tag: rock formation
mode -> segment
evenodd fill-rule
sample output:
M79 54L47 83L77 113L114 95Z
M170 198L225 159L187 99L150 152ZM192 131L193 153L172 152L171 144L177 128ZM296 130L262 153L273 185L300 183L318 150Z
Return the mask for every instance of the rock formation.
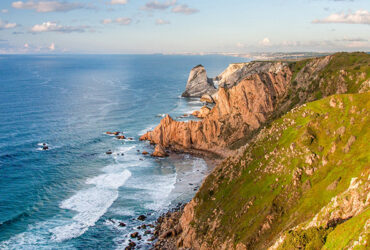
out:
M230 64L225 71L218 75L215 79L218 83L220 87L230 88L236 85L243 79L254 74L258 74L262 72L270 72L272 73L281 71L286 64L281 62L263 62L255 61L257 62L244 63L240 63Z
M145 134L140 138L170 149L191 152L215 153L227 158L208 176L195 196L174 219L170 215L164 223L165 234L156 243L157 247L169 246L186 249L280 249L352 249L357 246L367 249L370 224L369 167L369 138L370 96L367 92L370 78L370 55L363 53L338 53L334 55L294 62L255 62L231 66L217 78L222 84L217 93L210 95L216 104L201 121L178 122L167 115L154 130Z
M285 95L291 80L292 73L287 63L278 63L278 65L268 63L272 69L269 71L249 76L241 81L238 85L228 89L221 87L218 91L215 100L216 104L209 113L202 121L194 121L184 122L176 121L167 115L153 131L150 131L141 137L141 140L148 140L155 144L161 144L162 146L171 148L175 150L184 150L186 151L197 150L205 152L210 152L226 156L229 151L228 147L258 128L265 123L271 114L277 107L280 101Z
M216 92L216 89L214 85L213 80L207 77L207 74L205 69L202 65L198 65L191 70L186 87L185 91L182 93L182 97L200 97L205 94L212 94Z
M152 154L153 157L166 157L167 155L167 154L162 146L163 145L157 144L159 145L156 145L154 152Z

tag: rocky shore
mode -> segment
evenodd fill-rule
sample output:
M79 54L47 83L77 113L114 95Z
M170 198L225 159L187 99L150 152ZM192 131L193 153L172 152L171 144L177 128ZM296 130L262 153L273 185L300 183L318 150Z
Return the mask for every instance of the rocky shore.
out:
M168 150L216 157L223 159L205 180L194 198L187 204L165 214L157 221L155 249L262 249L270 248L296 249L312 245L321 247L329 243L344 247L367 244L363 236L368 234L369 213L364 212L370 205L369 189L368 167L362 159L369 158L366 143L369 131L365 128L369 117L368 88L370 55L363 53L338 53L333 55L293 62L255 62L230 65L222 74L211 80L207 77L204 66L197 66L191 71L184 96L196 96L214 106L193 113L202 120L185 122L173 120L168 114L153 131L149 131L140 138ZM339 234L341 228L351 226L359 220L358 234L352 236ZM326 209L334 209L333 220L329 222L322 220L319 214L327 214ZM341 197L353 192L359 198L344 201ZM338 127L337 119L346 124L344 129ZM331 199L337 199L338 203L328 204ZM220 85L215 91L215 81ZM328 137L334 133L334 138ZM342 239L349 236L349 240Z

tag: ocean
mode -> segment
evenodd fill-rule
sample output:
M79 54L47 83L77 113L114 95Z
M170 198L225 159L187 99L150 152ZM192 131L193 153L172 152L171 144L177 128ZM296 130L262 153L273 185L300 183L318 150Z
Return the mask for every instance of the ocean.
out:
M179 116L200 108L202 104L196 99L186 99L179 97L184 90L189 72L196 64L204 64L210 77L214 77L223 71L229 63L246 61L246 59L223 56L128 55L0 55L0 249L125 249L130 239L130 233L138 231L143 237L141 241L134 240L141 249L149 248L150 234L144 236L144 231L136 228L141 225L153 223L160 214L182 202L188 202L192 197L209 169L205 160L187 155L173 155L164 159L157 159L140 154L144 150L152 153L153 147L146 142L139 142L139 136L156 126L166 112L174 118L183 119ZM117 140L114 136L106 135L106 131L120 131L134 140ZM141 214L148 218L143 222L136 219ZM44 142L49 150L42 150ZM105 154L109 150L113 151L111 155Z

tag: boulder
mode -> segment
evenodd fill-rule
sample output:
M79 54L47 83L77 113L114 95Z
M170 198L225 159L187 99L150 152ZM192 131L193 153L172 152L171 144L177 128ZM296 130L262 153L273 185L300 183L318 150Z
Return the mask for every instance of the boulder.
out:
M155 147L155 149L152 155L154 157L164 157L168 156L163 147L159 144Z
M135 232L131 234L130 237L133 238L137 238L139 235L139 233L137 232Z
M203 106L200 110L200 112L198 116L199 118L203 118L205 117L210 113L211 109L209 107L205 106Z
M109 149L106 153L107 155L111 155L112 153L111 149L110 151Z
M127 138L123 135L119 136L116 136L116 139L122 140Z
M202 97L202 95L207 94L211 95L217 91L216 87L214 85L213 80L207 77L207 74L205 69L202 65L198 65L192 69L189 75L188 81L186 86L186 90L182 93L182 97Z
M149 153L147 151L143 151L142 154L144 155L148 155Z
M111 135L116 135L116 136L120 134L120 132L116 131L117 132L113 132L107 131L106 134Z
M200 100L201 102L210 103L215 103L215 102L211 95L207 94L206 94L202 95L202 96Z
M143 221L147 218L145 215L141 215L136 219Z

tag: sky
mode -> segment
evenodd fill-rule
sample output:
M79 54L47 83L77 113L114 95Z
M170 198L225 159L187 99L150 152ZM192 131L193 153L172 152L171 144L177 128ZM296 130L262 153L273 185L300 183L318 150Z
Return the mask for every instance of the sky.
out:
M370 51L370 0L89 0L0 0L0 54L52 53L131 54L162 53L240 53L263 52L304 52Z

